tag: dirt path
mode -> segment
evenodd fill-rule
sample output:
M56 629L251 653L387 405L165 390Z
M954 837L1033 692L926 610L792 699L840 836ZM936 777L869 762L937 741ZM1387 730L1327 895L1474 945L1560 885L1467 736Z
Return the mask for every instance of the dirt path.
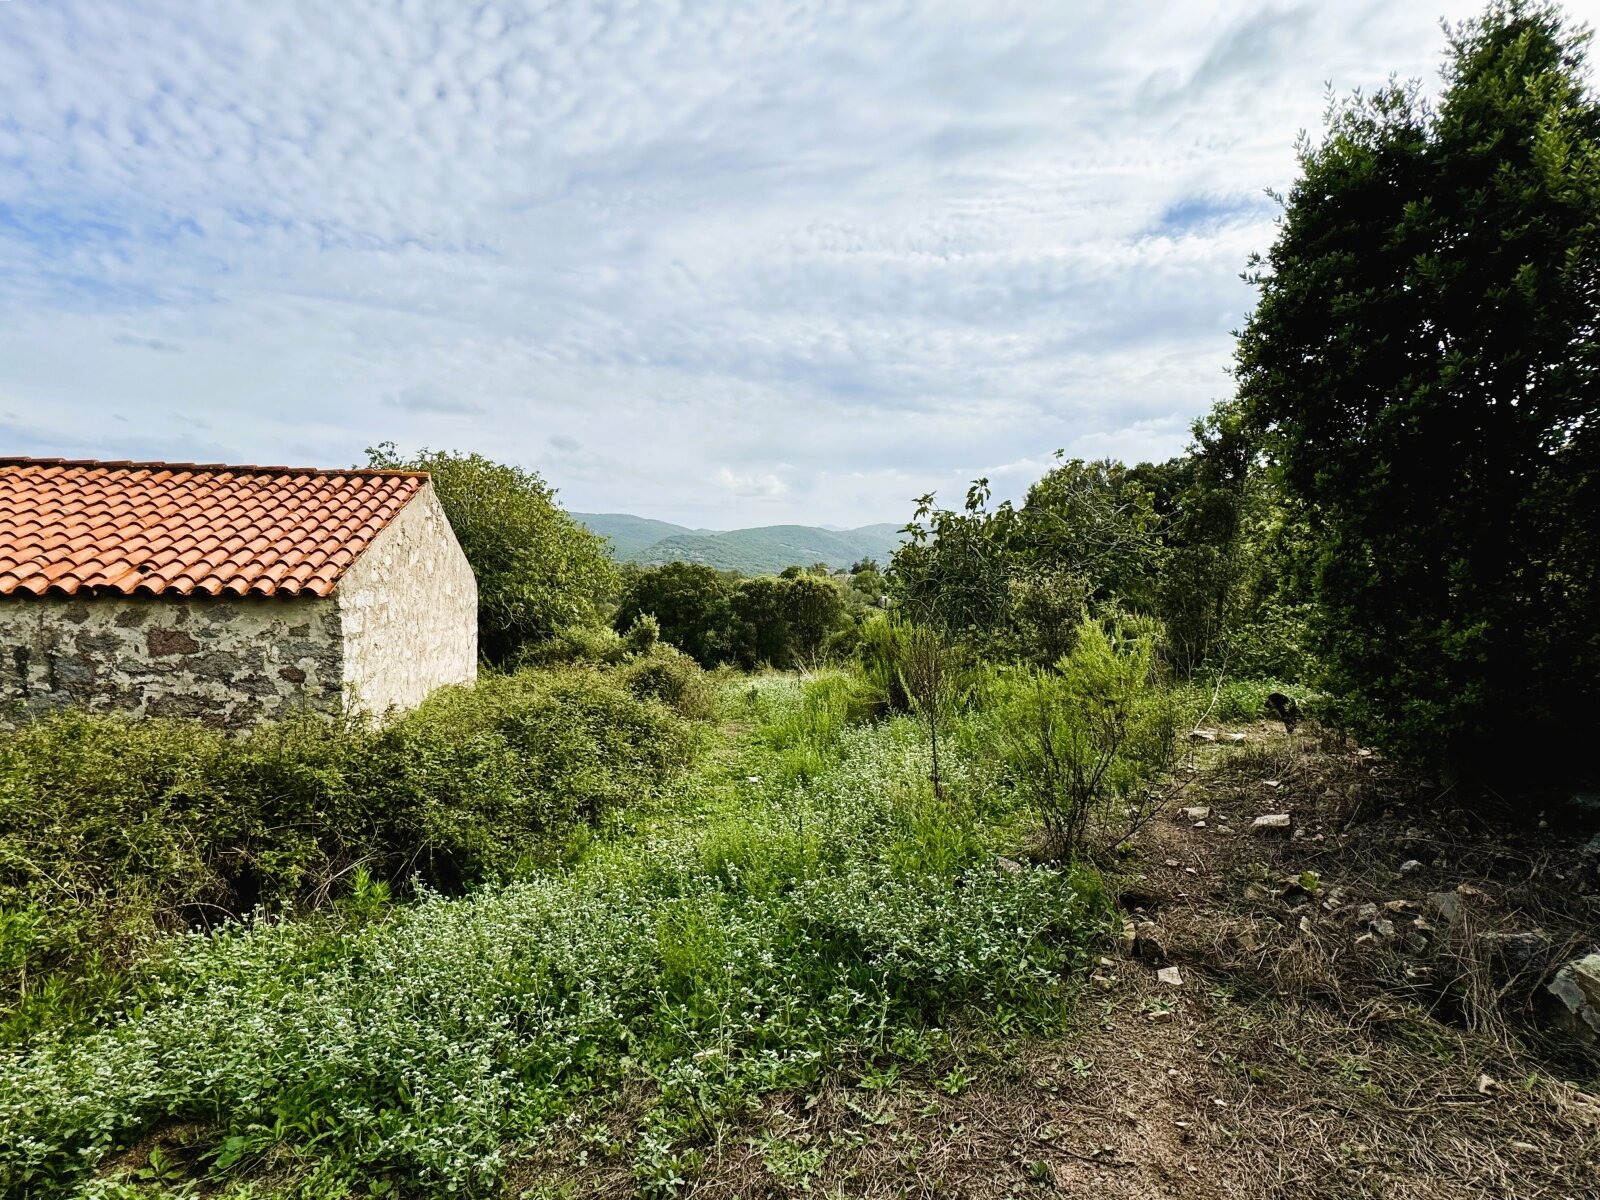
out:
M1069 1035L1046 1041L1000 1036L958 1038L955 1057L899 1076L770 1101L740 1134L708 1148L692 1196L989 1197L1025 1194L1201 1200L1217 1197L1552 1198L1591 1200L1600 1193L1600 1114L1595 1067L1534 1036L1538 978L1600 929L1596 866L1550 839L1473 835L1431 790L1356 748L1290 741L1264 724L1202 751L1184 804L1210 810L1185 817L1173 810L1141 835L1128 865L1125 941L1104 958ZM1291 827L1274 836L1251 830L1253 819L1268 812L1291 814ZM625 1180L588 1177L583 1190L626 1191ZM1161 982L1160 968L1175 967L1182 984Z

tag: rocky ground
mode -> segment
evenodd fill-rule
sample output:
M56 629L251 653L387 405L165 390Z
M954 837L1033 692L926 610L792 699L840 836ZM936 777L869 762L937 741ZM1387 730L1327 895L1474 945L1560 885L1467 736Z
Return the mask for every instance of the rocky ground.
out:
M1583 1023L1549 991L1561 965L1600 949L1600 858L1573 827L1506 830L1480 825L1430 782L1405 776L1375 754L1328 736L1263 724L1197 739L1180 797L1137 840L1124 877L1125 927L1076 1007L1072 1032L1045 1042L1022 1035L958 1037L954 1055L924 1067L845 1080L812 1096L779 1097L706 1153L699 1180L686 1194L702 1197L822 1196L983 1197L1025 1194L1203 1200L1213 1197L1556 1198L1591 1200L1600 1190L1600 1061L1582 1039ZM628 1194L627 1174L592 1163L552 1189L553 1195Z

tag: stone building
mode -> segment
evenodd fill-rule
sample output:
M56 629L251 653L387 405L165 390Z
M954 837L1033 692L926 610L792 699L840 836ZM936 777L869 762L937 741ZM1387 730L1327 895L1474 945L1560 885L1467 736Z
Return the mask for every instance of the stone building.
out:
M477 661L476 582L425 473L417 472L0 458L0 681L5 695L0 722L71 705L149 715L196 717L215 726L242 727L300 709L355 709L376 715L413 707L438 685L472 683Z

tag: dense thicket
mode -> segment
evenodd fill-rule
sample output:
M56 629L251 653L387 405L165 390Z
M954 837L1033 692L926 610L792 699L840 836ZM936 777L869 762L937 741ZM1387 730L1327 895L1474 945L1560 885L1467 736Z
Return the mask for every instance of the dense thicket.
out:
M1307 524L1314 561L1315 625L1329 687L1351 727L1419 759L1441 762L1464 779L1574 765L1600 696L1600 410L1596 375L1600 305L1600 108L1586 89L1583 42L1544 4L1494 3L1484 18L1452 32L1444 95L1433 108L1399 85L1335 106L1322 142L1302 146L1300 179L1288 197L1277 243L1252 273L1261 298L1239 345L1240 396Z
M888 574L900 611L992 656L1051 665L1070 649L1080 616L1136 611L1162 620L1161 661L1181 673L1269 676L1322 688L1338 720L1361 737L1475 783L1577 777L1600 692L1600 404L1596 375L1600 314L1600 109L1585 87L1583 43L1549 6L1507 1L1452 32L1444 95L1433 109L1402 85L1333 106L1323 141L1301 147L1302 177L1288 197L1278 242L1250 273L1260 302L1238 344L1239 393L1198 422L1187 454L1160 464L1062 461L1019 504L990 506L986 480L977 481L959 510L923 498Z
M613 619L614 629L623 633L642 617L653 617L663 638L708 667L732 662L749 669L764 665L783 669L815 661L830 644L841 648L861 619L862 611L876 598L871 589L882 586L876 565L868 559L848 582L831 578L825 565L787 570L782 575L745 578L702 565L676 562L628 572Z
M483 677L475 688L443 688L419 708L379 728L310 715L234 737L185 720L145 720L72 712L40 719L0 739L0 1009L40 973L140 939L150 932L241 915L257 906L310 905L346 891L354 869L401 890L418 881L444 891L510 872L566 828L649 792L694 748L693 728L659 698L663 673L682 673L668 652L653 648L605 670L576 666Z

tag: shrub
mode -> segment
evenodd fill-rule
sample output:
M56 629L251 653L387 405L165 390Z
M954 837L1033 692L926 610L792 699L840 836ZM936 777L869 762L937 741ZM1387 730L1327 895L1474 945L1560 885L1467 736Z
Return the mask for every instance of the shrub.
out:
M1051 670L1021 671L1002 700L1001 749L1017 788L1030 803L1043 823L1053 855L1069 858L1085 851L1091 827L1102 823L1112 830L1111 843L1119 842L1156 807L1149 787L1171 763L1178 718L1174 695L1154 674L1152 636L1125 636L1119 627L1086 618L1079 627L1072 650Z
M882 712L901 713L910 711L911 700L901 675L901 664L904 658L905 626L885 615L870 618L861 626L856 652L856 659L867 694Z
M66 1192L94 1172L114 1176L121 1150L164 1126L194 1139L183 1160L212 1175L206 1190L273 1174L285 1194L373 1193L500 1195L507 1151L586 1103L615 1117L614 1098L623 1087L644 1100L632 1124L641 1178L718 1118L743 1113L760 1093L807 1084L850 1057L882 1055L961 1011L1006 1009L1040 1024L1057 1014L1062 973L1086 962L1093 913L1074 876L1048 869L996 872L969 824L932 800L920 776L926 751L910 721L836 731L828 765L801 790L770 783L744 792L737 810L598 848L570 870L540 873L451 901L435 895L332 937L302 922L254 922L175 947L174 987L109 1028L14 1051L0 1077L0 1192ZM815 712L838 712L845 692L837 679L768 705L780 719L810 698ZM739 778L771 751L758 745Z
M673 562L633 571L628 577L612 623L618 631L627 631L643 617L650 616L657 622L658 635L709 668L730 658L731 584L728 577L707 565Z
M703 670L691 657L664 643L654 643L646 652L634 653L618 670L618 677L629 691L640 698L659 700L690 719L706 719L713 715L715 709L711 687Z
M305 716L232 738L194 723L66 712L0 736L0 953L6 957L0 1007L18 1002L41 970L81 967L99 950L120 958L159 929L211 923L262 907L322 904L360 867L374 880L405 890L415 878L446 891L508 873L540 845L573 825L650 791L688 759L696 739L686 721L622 673L573 667L483 678L475 689L442 689L418 709L381 728Z

